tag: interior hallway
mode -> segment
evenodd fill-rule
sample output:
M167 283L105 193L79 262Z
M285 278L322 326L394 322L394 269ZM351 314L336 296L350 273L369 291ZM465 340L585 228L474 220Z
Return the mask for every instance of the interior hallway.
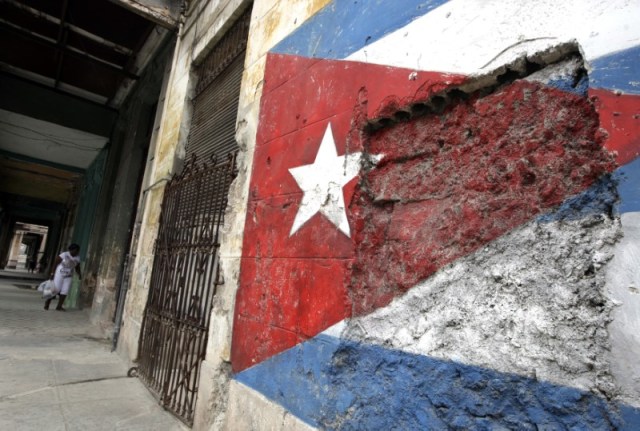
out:
M127 367L115 353L111 353L108 341L92 339L88 334L89 327L87 314L82 311L44 311L40 293L34 289L39 281L7 277L8 273L3 271L0 278L0 430L187 430L185 426L162 408L138 379L126 377Z

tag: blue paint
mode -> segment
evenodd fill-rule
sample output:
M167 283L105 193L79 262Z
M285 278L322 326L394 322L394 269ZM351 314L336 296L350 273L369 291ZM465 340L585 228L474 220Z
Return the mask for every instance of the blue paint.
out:
M616 206L619 202L618 181L613 175L605 175L585 191L567 199L556 209L537 218L537 221L542 223L564 221L580 220L591 216L603 214L609 216L613 216Z
M640 409L631 407L623 404L620 408L622 419L625 425L625 430L640 430Z
M640 211L640 158L636 158L635 160L619 168L614 175L619 184L618 187L618 192L620 196L620 203L617 210L621 213Z
M616 213L640 212L640 157L617 169L613 174L604 176L593 185L585 191L566 200L557 209L538 217L537 221L541 223L563 221L579 220L591 216L600 214L611 216Z
M273 48L272 52L286 54L332 59L342 59L362 48L376 41L447 2L449 0L334 0Z
M637 429L640 409L624 405L614 405L591 393L525 377L399 351L337 339L322 334L238 374L236 379L276 402L309 424L326 429L354 430L359 429L464 429L485 430L508 429L530 430L543 429L554 430L619 429L626 430Z
M616 52L596 59L591 62L591 66L592 70L590 76L592 86L596 88L616 89L629 94L640 94L640 45L631 48Z
M236 379L244 384L257 390L269 398L284 406L290 412L314 426L321 425L315 419L327 414L327 408L325 404L331 383L323 367L327 364L331 363L333 355L339 346L339 339L320 334L312 339L263 362L236 375ZM341 407L341 411L345 411L352 402L356 395L347 391L341 391L334 404Z
M309 19L271 50L276 53L328 59L344 59L350 55L448 2L448 0L335 0ZM591 63L591 71L589 79L582 80L576 85L560 79L549 84L582 95L591 81L593 88L603 88L622 91L629 94L640 94L640 85L637 80L640 75L640 45L594 59ZM387 13L392 6L394 13Z
M545 84L564 91L575 94L582 97L587 97L588 93L589 83L589 79L587 75L584 75L577 83L575 77L571 76L566 76L557 78L549 81Z

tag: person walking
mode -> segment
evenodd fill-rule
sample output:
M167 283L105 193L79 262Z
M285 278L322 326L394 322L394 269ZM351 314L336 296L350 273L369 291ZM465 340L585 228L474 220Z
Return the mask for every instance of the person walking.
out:
M64 302L71 286L74 268L80 280L82 277L80 267L80 258L78 257L80 249L79 245L75 244L70 244L67 251L66 251L57 256L54 265L54 272L51 273L51 278L59 292L59 299L55 310L62 311L66 311L63 307ZM48 310L51 302L54 298L50 298L45 302L44 309Z

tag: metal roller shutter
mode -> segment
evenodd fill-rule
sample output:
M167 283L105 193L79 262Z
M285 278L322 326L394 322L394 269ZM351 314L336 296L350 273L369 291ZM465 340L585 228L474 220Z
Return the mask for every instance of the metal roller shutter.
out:
M193 116L186 151L187 160L194 156L201 161L215 156L219 161L229 154L239 149L235 140L235 130L239 96L250 17L250 7L225 35L197 69L198 83L193 103Z

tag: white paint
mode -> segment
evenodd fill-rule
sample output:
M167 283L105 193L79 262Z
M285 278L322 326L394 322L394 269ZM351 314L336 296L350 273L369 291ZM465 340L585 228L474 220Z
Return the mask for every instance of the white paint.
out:
M355 177L357 176L360 170L362 153L359 152L338 156L336 147L330 123L329 122L313 164L288 169L304 194L290 232L290 236L296 232L312 217L318 213L323 215L341 231L346 235L350 237L350 229L346 213L344 200L343 187Z
M604 271L596 272L595 276L584 276L587 269L593 264L610 258L619 232L619 222L598 216L587 216L583 220L541 223L533 221L501 237L473 254L460 259L409 290L407 294L394 300L391 304L368 315L346 321L346 327L339 336L355 341L490 369L500 372L513 373L576 388L612 393L611 379L606 356L609 348L606 333L610 307L589 306L604 301Z
M419 70L441 71L469 75L492 69L512 61L525 54L538 52L561 43L576 40L582 48L586 59L590 60L618 50L622 50L640 44L640 1L569 0L560 2L553 0L519 1L489 0L452 0L400 29L350 55L346 59Z
M624 235L615 248L615 256L607 270L607 287L609 295L617 306L613 310L612 315L613 319L609 326L612 347L610 356L612 372L620 389L623 400L628 403L640 407L640 234L640 212L622 214L621 219Z
M9 152L42 160L80 168L87 168L93 161L102 147L106 144L108 138L66 127L0 109L0 149Z
M343 332L347 327L347 323L350 319L345 319L333 325L327 329L322 332L322 334L329 336L338 338L339 337L340 337Z

